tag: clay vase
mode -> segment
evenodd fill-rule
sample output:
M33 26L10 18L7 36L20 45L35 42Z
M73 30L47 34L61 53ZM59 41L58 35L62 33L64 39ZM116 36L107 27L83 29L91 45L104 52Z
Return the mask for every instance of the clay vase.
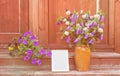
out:
M75 65L77 70L80 71L88 71L89 70L90 62L90 48L85 45L80 46L82 47L75 47L75 56L74 54L75 61Z

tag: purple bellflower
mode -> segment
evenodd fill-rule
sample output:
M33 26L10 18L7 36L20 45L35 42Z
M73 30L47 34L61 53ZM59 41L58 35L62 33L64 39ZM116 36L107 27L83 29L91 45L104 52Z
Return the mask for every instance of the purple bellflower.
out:
M78 43L79 39L77 37L74 41L74 43Z

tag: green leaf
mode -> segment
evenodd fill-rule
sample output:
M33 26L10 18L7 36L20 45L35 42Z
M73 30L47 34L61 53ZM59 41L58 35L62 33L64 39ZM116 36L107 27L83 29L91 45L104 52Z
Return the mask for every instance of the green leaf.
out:
M94 22L98 23L99 22L98 18L94 18Z
M23 48L20 48L17 50L22 51L23 51Z
M61 17L60 15L57 19L57 22L63 19L62 15Z
M29 41L28 44L30 46L32 46L34 42L35 41Z
M72 32L76 31L75 30L73 27L69 30Z

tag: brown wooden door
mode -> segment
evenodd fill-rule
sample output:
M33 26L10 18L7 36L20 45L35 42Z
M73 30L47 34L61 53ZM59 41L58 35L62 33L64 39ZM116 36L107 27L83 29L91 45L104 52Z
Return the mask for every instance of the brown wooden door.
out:
M0 0L0 48L4 48L8 45L7 44L11 42L12 38L16 37L22 33L28 30L28 0Z
M92 13L93 15L96 11L96 0L64 0L34 0L30 0L30 25L31 29L38 38L40 42L43 46L49 48L67 48L67 46L60 38L60 33L58 27L56 27L56 21L59 15L65 16L65 10L68 9L72 11L75 10L81 10L88 11L88 10L92 11ZM95 46L98 50L103 51L113 51L115 48L115 32L114 27L115 29L114 20L114 1L116 0L100 0L100 7L105 13L105 17L104 40L102 42L98 41L96 42Z
M67 46L60 38L60 32L58 31L58 27L56 27L56 20L58 16L63 15L64 17L65 13L65 10L68 9L72 11L75 9L76 10L81 10L81 9L85 11L90 10L94 14L96 10L96 0L73 0L75 1L69 0L0 0L0 47L4 48L3 47L10 42L11 42L11 39L19 35L20 35L20 33L27 31L29 28L30 26L30 29L38 38L42 46L43 45L44 47L57 48L67 48ZM119 51L119 36L117 31L119 31L118 27L119 27L119 5L119 0L100 0L100 7L105 13L105 25L104 40L101 42L96 42L96 48L100 48L101 49L111 51L109 50L114 50L115 46ZM114 8L116 8L115 11L115 18L116 20L114 25L114 23ZM29 18L28 16L29 14ZM117 30L114 30L115 29Z

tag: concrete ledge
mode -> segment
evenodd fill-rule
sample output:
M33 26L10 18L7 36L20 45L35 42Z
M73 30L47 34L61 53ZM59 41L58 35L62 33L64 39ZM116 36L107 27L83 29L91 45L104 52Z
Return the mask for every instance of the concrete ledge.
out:
M101 58L120 58L120 53L112 52L92 52L91 55L92 57Z
M38 71L32 70L28 70L20 69L22 70L10 69L7 69L0 71L0 76L120 76L120 70L113 70L115 69L111 70L93 70L85 72L76 71L74 70L67 72L55 72L40 70L36 70Z

